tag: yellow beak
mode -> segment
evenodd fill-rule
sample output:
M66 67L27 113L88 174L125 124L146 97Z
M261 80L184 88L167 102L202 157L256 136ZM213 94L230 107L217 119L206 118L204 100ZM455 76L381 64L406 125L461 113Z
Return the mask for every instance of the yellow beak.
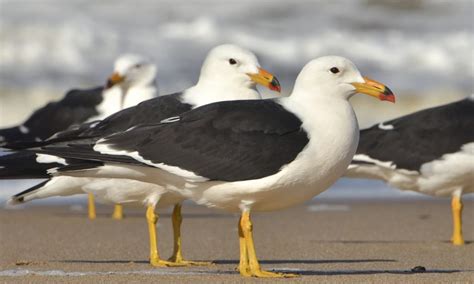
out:
M107 89L113 87L115 85L120 83L124 81L125 78L119 74L115 72L109 77L108 81L107 79L106 87Z
M364 83L350 83L357 89L355 90L359 93L364 94L375 97L383 101L389 101L393 103L395 103L395 97L393 93L388 87L381 83L366 77L363 77L365 81Z
M259 73L255 74L247 73L247 74L251 79L253 81L256 83L266 87L274 91L281 92L281 87L279 82L277 78L272 74L262 68L258 68Z

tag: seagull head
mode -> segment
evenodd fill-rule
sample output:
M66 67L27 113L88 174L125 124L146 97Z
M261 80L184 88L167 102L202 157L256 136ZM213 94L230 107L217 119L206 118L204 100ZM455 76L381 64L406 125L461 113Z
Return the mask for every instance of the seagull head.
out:
M345 58L337 56L324 56L310 61L301 71L295 83L295 90L312 91L316 91L319 95L330 96L339 96L345 99L349 99L352 96L357 93L365 94L379 99L385 101L395 102L395 97L391 90L386 86L378 82L367 77L363 77L355 65L349 60Z
M198 84L218 84L230 87L240 87L255 88L256 83L278 92L282 91L281 90L280 84L276 77L267 71L261 68L256 56L251 51L235 45L229 44L225 44L213 48L208 54L202 66Z
M121 56L115 61L113 74L109 78L107 82L106 88L110 88L117 85L126 90L135 87L146 87L154 84L155 79L157 71L157 69L155 65L143 57L139 55L133 54L126 54Z

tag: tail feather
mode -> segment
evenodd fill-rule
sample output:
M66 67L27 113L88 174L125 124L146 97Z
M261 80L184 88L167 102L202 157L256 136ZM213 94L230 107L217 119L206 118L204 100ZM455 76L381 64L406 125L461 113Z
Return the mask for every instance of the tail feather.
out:
M50 180L49 179L47 180L42 182L34 186L15 195L10 198L7 203L11 205L15 205L23 203L35 198L31 198L32 195L39 189L46 185Z

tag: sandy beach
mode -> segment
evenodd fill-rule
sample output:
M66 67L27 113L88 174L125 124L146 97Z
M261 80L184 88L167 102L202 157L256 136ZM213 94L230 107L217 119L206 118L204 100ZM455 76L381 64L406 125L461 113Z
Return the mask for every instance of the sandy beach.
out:
M451 231L451 219L449 201L416 201L314 202L284 211L254 215L254 226L257 252L264 268L302 274L299 278L278 280L286 283L315 282L327 283L354 282L387 283L426 283L445 282L474 283L474 218L474 201L465 202L464 219L465 246L455 247L448 242ZM117 283L236 283L250 281L240 277L234 269L238 263L237 216L192 205L184 206L183 238L185 257L195 260L214 261L214 265L207 267L175 268L152 268L147 264L148 250L147 229L142 210L137 208L126 208L126 219L118 222L109 218L111 207L103 206L98 207L99 218L93 221L87 220L85 207L75 206L35 206L22 210L0 210L0 282L31 283L85 282L90 283L112 282ZM172 248L172 234L169 210L161 214L158 226L160 251L163 256L169 256ZM418 265L426 268L426 272L416 274L410 270Z

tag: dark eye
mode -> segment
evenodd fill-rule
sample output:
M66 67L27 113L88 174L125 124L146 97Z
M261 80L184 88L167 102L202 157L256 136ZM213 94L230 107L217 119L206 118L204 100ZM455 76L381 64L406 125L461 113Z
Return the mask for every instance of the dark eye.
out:
M334 74L336 74L340 72L340 71L337 67L333 67L329 70Z
M138 64L134 65L134 68L138 68L137 69L141 67L142 65L141 64Z
M229 60L229 64L234 65L238 62L234 59L232 58L230 59Z

